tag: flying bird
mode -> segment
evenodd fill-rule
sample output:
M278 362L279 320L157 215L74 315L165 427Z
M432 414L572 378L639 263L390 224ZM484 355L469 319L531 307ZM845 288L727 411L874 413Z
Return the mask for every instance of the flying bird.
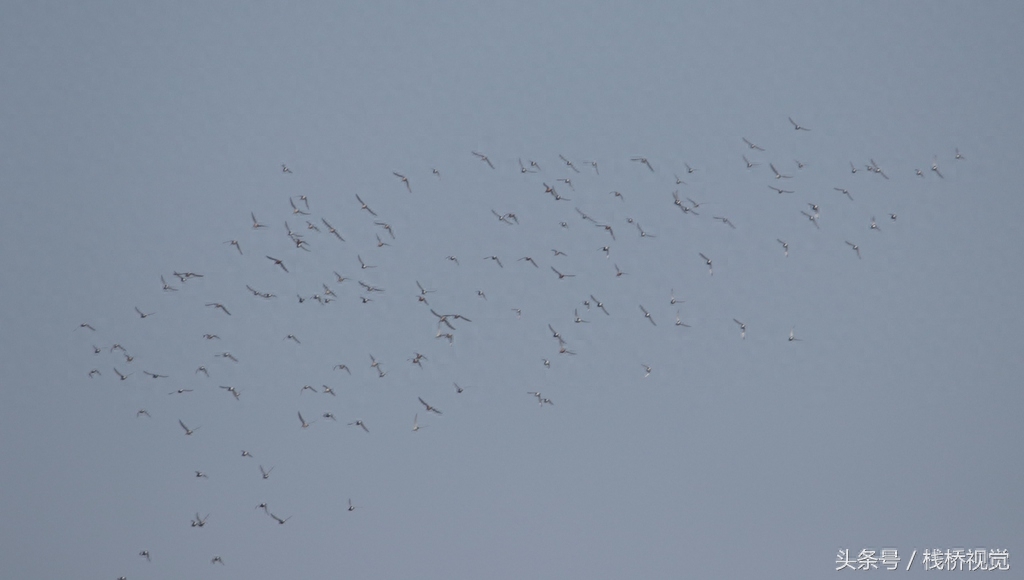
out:
M393 172L393 174L397 177L404 183L407 188L407 189L411 194L411 186L408 178L404 175L397 172Z
M475 151L472 151L472 154L480 159L480 160L485 162L489 165L491 169L495 169L495 167L487 156Z
M286 273L289 272L285 265L284 265L283 261L272 257L268 255L269 256L265 256L270 260L274 262L274 264L280 266Z
M186 426L183 422L183 421L179 419L179 424L185 432L185 435L188 436L192 435L195 431L199 429L201 427L196 427L195 429L191 429Z
M789 117L789 122L794 125L794 130L811 131L807 128L800 125L791 118L793 117Z
M442 413L440 410L432 406L427 403L420 397L418 397L418 399L425 407L428 412L433 412L436 414L441 415Z
M361 209L367 211L376 218L377 214L362 200L357 193L355 196L357 200L361 205Z
M744 137L744 138L741 139L747 144L750 149L761 151L765 151L764 149L756 145Z

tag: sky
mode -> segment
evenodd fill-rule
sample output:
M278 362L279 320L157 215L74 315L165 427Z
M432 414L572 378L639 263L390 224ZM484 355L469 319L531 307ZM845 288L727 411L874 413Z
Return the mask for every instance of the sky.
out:
M1012 2L551 3L239 2L158 4L9 2L0 7L0 193L0 515L0 571L11 578L512 578L819 577L836 573L838 553L897 549L902 576L922 575L924 550L1008 550L1011 570L1024 548L1020 304L1024 202L1019 194L1024 115L1020 107L1024 8Z

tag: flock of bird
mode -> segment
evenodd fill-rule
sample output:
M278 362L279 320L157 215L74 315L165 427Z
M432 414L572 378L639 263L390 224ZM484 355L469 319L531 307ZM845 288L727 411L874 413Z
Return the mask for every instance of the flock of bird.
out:
M583 207L605 207L611 203L623 208L633 203L633 195L617 191L606 192L589 183L601 181L603 166L599 162L591 160L574 160L562 155L542 162L522 158L503 160L493 159L479 151L471 151L470 155L479 162L480 171L499 173L520 174L527 178L527 188L540 196L550 196L552 205L544 209L543 216L555 215L551 228L576 231L576 226L570 226L570 220L583 225L605 239L598 247L551 248L549 257L550 262L542 265L540 256L482 251L474 256L440 255L435 256L439 267L445 262L451 262L450 268L464 268L468 259L479 264L490 262L494 266L481 266L473 271L483 286L506 268L519 267L548 277L545 283L566 293L578 293L578 301L565 318L554 320L532 320L519 303L496 304L489 299L484 287L467 288L465 295L454 296L426 286L419 280L409 280L407 288L387 290L378 286L379 282L367 281L379 267L374 253L384 251L393 244L414 243L396 237L396 228L370 206L374 199L370 193L350 193L348 218L366 220L366 225L376 228L373 238L358 239L349 234L345 235L331 222L340 223L334 217L317 213L314 196L304 194L289 196L279 215L264 221L253 211L248 212L247 230L256 233L247 241L237 232L222 243L236 260L241 260L263 279L282 286L280 277L295 276L299 264L308 269L309 260L297 260L295 256L268 249L274 236L286 236L290 250L305 255L321 254L316 271L305 273L323 278L315 289L289 296L257 289L258 283L238 283L239 293L222 302L212 299L201 302L213 313L222 318L221 326L236 317L230 305L243 300L274 301L296 301L300 304L318 304L323 306L349 299L353 305L368 304L386 296L391 300L400 300L422 305L422 314L418 323L432 330L434 339L450 346L455 343L457 329L465 324L486 324L501 312L518 320L527 320L537 325L537 342L551 341L546 349L550 354L539 355L535 363L549 369L556 356L573 356L577 354L576 347L570 347L569 338L555 327L570 321L575 325L595 325L602 318L610 318L615 310L617 316L635 316L658 328L663 316L660 309L649 308L638 300L632 303L620 299L613 303L597 298L606 288L580 288L578 282L570 282L584 271L601 271L610 283L630 274L611 259L613 247L619 243L625 229L634 231L639 239L667 242L672 232L652 233L631 216L622 223L596 217ZM218 365L243 365L243 359L234 354L217 333L196 333L196 340L210 346L210 360L185 361L183 368L165 373L141 368L136 360L136 350L115 341L118 329L96 328L92 322L82 322L75 330L81 330L94 355L105 361L102 365L83 371L89 379L101 379L110 375L120 381L132 381L138 367L140 375L151 381L164 381L175 377L188 382L189 386L169 389L167 395L184 396L203 388L217 393L216 386L237 401L243 396L243 389L232 385L213 385ZM657 166L647 157L636 156L628 159L638 170L664 178L666 187L660 201L642 200L646 204L656 203L659 211L677 212L681 220L713 220L732 230L742 228L722 212L708 212L706 206L715 204L693 200L693 194L680 193L688 184L680 175L688 177L701 170L684 162L675 173ZM737 170L757 173L764 176L766 188L781 196L793 196L800 188L800 172L807 168L808 162L796 160L790 165L768 157L767 149L743 136L737 140L735 157ZM389 372L384 361L407 355L405 362L420 369L445 354L426 355L418 351L410 353L386 353L388 357L380 358L367 351L343 362L323 361L324 368L354 379L385 379ZM938 155L925 170L918 168L884 169L873 159L860 163L849 162L849 173L886 181L898 171L910 175L910 170L919 179L946 179L939 165ZM197 285L201 293L204 277L220 275L213 272L175 271L159 277L161 291L170 294L185 293ZM426 426L419 423L419 411L441 417L442 411L421 396L410 396L410 408L403 412L413 412L410 431L418 432ZM330 411L323 411L310 421L301 412L290 409L281 413L292 416L288 421L298 429L309 429L320 420L337 422L338 418ZM815 230L820 230L821 203L816 202L794 204L793 215L798 213L808 220ZM384 195L417 195L416 176L408 172L393 171L399 191ZM680 305L686 301L677 299L674 289L670 289L668 304L675 312L674 327L684 332L693 326L692 322L685 322ZM691 268L705 268L709 277L715 276L714 256L707 255L702 249L693 249ZM514 212L491 208L490 213L496 220L496 227L514 228L520 225L520 217ZM306 392L319 397L338 397L335 387L321 383L319 387L312 384L302 384L296 396L303 396ZM534 402L541 408L555 406L554 400L541 390L524 390L522 396L526 402ZM292 521L292 517L270 509L267 502L260 502L255 508L262 511L268 522L283 525ZM202 438L202 426L193 424L186 416L165 419L176 421L184 436ZM350 417L342 422L363 435L372 435L372 428L360 417ZM349 260L351 269L360 272L355 279L326 263L335 261L340 254ZM782 258L789 258L792 247L786 236L780 235L773 240L762 241L776 245ZM833 188L848 203L858 203L851 191L844 186L815 184L814 190ZM135 412L139 420L152 420L160 401L159 397ZM149 324L151 318L158 319L161 313L134 306L138 324ZM172 551L174 547L146 547L137 554L149 562L159 554ZM884 235L874 215L863 226L864 236ZM865 259L860 240L842 239L856 259ZM191 518L192 528L205 528L211 515L197 511ZM741 339L747 339L748 325L738 317L723 324L735 324ZM646 361L635 361L643 372L637 372L638 379L649 377L655 370ZM290 332L281 336L281 341L288 341L299 347L303 344L300 333ZM582 259L568 260L569 254L583 248L598 260ZM258 463L258 472L263 480L270 478L276 466ZM793 130L802 134L813 130L789 117ZM479 312L483 303L487 303L485 319L475 321L467 315ZM458 397L466 389L452 380L451 396ZM285 179L292 179L293 169L285 163L279 168ZM897 223L898 216L895 212L878 211L877 215L887 215L890 223ZM789 326L788 342L803 341L796 336L795 326ZM442 171L433 167L429 179L442 180ZM217 555L211 555L211 564L225 565L224 559ZM239 450L242 458L253 461L253 454L246 450ZM954 163L965 160L958 149L954 149ZM359 508L349 498L345 509L350 512ZM208 479L209 475L201 470L195 470L195 478ZM439 303L460 304L457 309L442 308ZM356 291L340 297L339 293L350 286ZM544 326L550 334L550 339L541 339ZM97 336L111 337L106 343L96 340ZM353 376L353 369L365 369L359 376ZM780 340L788 336L782 331L779 335ZM587 184L578 191L575 185ZM472 299L480 302L467 306ZM145 345L141 345L139 353L144 352ZM270 274L278 276L276 283ZM535 204L545 203L537 199ZM293 229L293 224L302 229Z

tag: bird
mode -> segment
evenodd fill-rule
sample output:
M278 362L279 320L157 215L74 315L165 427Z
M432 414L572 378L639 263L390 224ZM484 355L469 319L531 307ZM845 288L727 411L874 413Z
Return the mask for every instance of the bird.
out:
M771 169L775 175L776 179L788 179L792 178L792 176L786 175L781 174L774 166L773 163L769 163Z
M286 164L281 164L282 173L292 173L292 169L288 168Z
M251 458L253 457L251 453L245 450L242 450L241 452L241 456L243 457L247 457Z
M871 217L870 229L872 230L881 231L879 227L877 226L876 221L874 216Z
M442 413L440 410L432 406L427 403L420 397L418 397L419 402L425 406L427 412L433 412L436 414L441 415Z
M564 274L559 271L552 266L551 269L557 274L559 279L563 279L569 277L575 277L575 275L573 274Z
M207 521L211 514L209 514L204 518L200 517L198 511L195 518L192 522L192 527L201 527L205 526Z
M750 149L752 149L760 151L765 151L764 149L756 145L744 137L744 138L741 139L747 144Z
M652 325L656 326L656 324L651 315L641 304L639 307L642 312L644 313L644 317L650 321Z
M860 251L859 246L848 241L844 242L851 247L856 253L857 254L859 259L863 259L862 258Z
M146 557L147 561L151 561L151 559L150 552L147 550L143 550L139 552L139 556Z
M320 219L328 229L328 232L335 236L338 239L343 242L345 241L336 228L334 228L326 219L322 218Z
M548 329L552 332L553 338L555 338L559 343L561 345L565 343L560 334L553 328L551 324L548 324Z
M800 125L791 118L793 117L789 117L789 119L790 123L794 125L794 130L798 130L809 131L811 130L807 128Z
M88 378L92 378L97 375L102 376L101 372L97 369L93 369L88 372Z
M853 201L853 199L848 190L843 188L838 187L834 187L833 189L845 195L852 201Z
M616 277L620 277L624 275L627 275L628 273L621 270L617 265L618 264L614 264L614 265L616 272Z
M579 171L572 162L563 156L564 155L558 154L559 158L565 163L567 167L571 168L574 172L579 173ZM536 166L532 160L531 162L531 166ZM539 170L539 165L538 168Z
M179 424L183 429L185 432L186 436L188 436L192 435L195 431L199 429L201 427L196 427L195 429L191 429L186 426L183 422L183 421L179 419Z
M784 250L785 256L788 257L788 243L780 239L776 239L782 246Z
M518 259L517 261L526 261L530 263L536 267L534 268L539 268L539 267L532 257L526 256L523 257Z
M851 173L855 174L858 171L856 167L851 160L850 164L851 168Z
M347 365L343 364L336 364L338 365L334 365L333 370L344 370L350 374L351 376L351 371Z
M259 465L259 469L261 473L262 479L266 480L267 479L268 479L270 475L274 468L274 466L272 466L268 469L264 469L262 465Z
M679 310L677 310L676 317L675 325L677 326L690 327L690 325L683 323L679 315Z
M351 499L349 497L348 502L348 506L347 511L353 511L359 507L360 506L354 506L352 503Z
M169 393L167 395L183 394L191 392L194 392L194 389L191 389L181 388L176 390Z
M362 429L368 433L369 433L369 431L362 420L356 420L356 421L348 423L348 425L361 427Z
M145 409L139 409L136 414L136 418L137 417L144 415L148 417L151 417L150 413Z
M229 352L223 352L215 355L215 356L232 360L232 361L237 363L238 359L235 357Z
M896 215L898 214L890 213L889 216L892 221L896 221L898 216Z
M944 177L938 168L937 163L937 156L933 159L933 163L931 167L931 170L936 173L939 177L944 179Z
M453 255L448 255L445 259L456 263L456 265L460 265L457 257Z
M757 162L752 162L745 157L745 155L741 156L746 164L747 169L750 169L759 165L761 164Z
M375 221L374 224L386 230L389 234L392 239L396 239L392 229L391 225L385 222L381 221Z
M817 221L818 215L814 214L810 214L802 210L801 211L800 213L804 215L814 224L816 228L820 229L820 227Z
M160 278L163 285L163 290L166 291L176 291L179 289L169 285L165 280L163 276L161 274Z
M378 215L362 200L357 193L355 196L357 200L361 205L360 209L365 210L375 217Z
M335 421L337 420L333 413L329 412L324 412L322 415L323 418Z
M786 190L772 186L773 185L768 185L769 188L775 191L781 195L781 194L786 193L796 193L792 190Z
M225 565L221 557L219 556L214 556L216 557L212 558L211 563L212 564L220 563L221 565Z
M493 256L488 256L483 259L489 259L495 261L499 267L503 268L503 266L500 260L497 256L491 255Z
M198 478L204 478L208 479L208 475L201 471L195 471L195 477Z
M578 309L574 309L574 323L589 323L590 321L585 320L580 317L578 313Z
M477 157L482 161L486 162L490 167L491 169L495 169L493 164L487 156L476 151L472 151L472 154Z
M282 260L277 259L267 255L266 257L270 260L274 262L274 264L280 266L286 273L289 272Z
M305 216L311 215L307 212L303 211L296 206L291 198L289 198L289 202L291 206L293 209L293 215L307 215Z
M635 222L636 225L639 231L641 239L642 238L657 238L657 236L652 234L647 233L640 225L639 222Z
M651 172L654 172L654 168L652 166L649 162L647 158L643 157L635 157L630 160L646 165Z
M794 161L797 165L798 169L803 169L806 165L806 163L804 163L798 160L794 159Z
M220 388L227 390L231 394L233 395L236 400L240 400L240 391L236 388L232 386L221 386Z
M600 308L606 315L610 315L602 302L598 300L591 294L590 297L593 301L595 305L595 307Z
M721 221L724 224L729 226L733 229L736 229L735 225L726 217L722 217L714 216L713 219Z
M253 212L251 212L252 226L253 230L254 229L268 228L269 226L260 223L255 216Z
M411 185L408 178L404 175L397 172L392 172L395 176L399 178L405 185L408 191L411 193Z
M521 173L537 173L537 170L532 169L528 169L523 163L521 158L518 159Z
M641 367L642 366L645 370L645 373L644 378L648 377L652 372L652 368L646 364L642 363Z
M137 307L135 307L135 310L142 319L144 319L156 313L144 313Z
M334 390L330 387L324 384L322 384L322 386L321 391L325 394L329 394L336 397L337 396Z
M130 373L126 375L123 374L114 367L114 371L122 382L135 373Z
M282 525L286 523L287 521L291 519L292 516L283 519L275 515L275 514L271 513L270 516L280 524Z
M790 330L788 341L791 342L796 341L800 341L803 339L796 338L794 332L794 328L796 327L791 327L791 332Z
M965 157L962 156L958 148L955 148L955 159L958 160L965 160Z
M710 259L702 253L698 253L701 257L706 263L709 268L709 274L713 276L712 260Z
M168 376L166 375L158 374L143 370L143 373L148 376L155 379L160 378L168 378Z
M746 333L746 325L742 322L734 318L733 320L740 326L741 334L741 339L745 339Z
M418 423L418 413L414 415L414 422L413 426L412 431L418 431L421 427Z
M360 264L362 270L363 269L368 269L375 268L378 266L373 265L369 265L364 262L361 257L362 256L357 254L357 258Z
M221 310L227 314L227 315L231 315L231 314L222 303L206 303L207 308L208 307L213 307Z
M94 332L97 330L90 324L88 323L80 323L79 327L77 328L86 328Z

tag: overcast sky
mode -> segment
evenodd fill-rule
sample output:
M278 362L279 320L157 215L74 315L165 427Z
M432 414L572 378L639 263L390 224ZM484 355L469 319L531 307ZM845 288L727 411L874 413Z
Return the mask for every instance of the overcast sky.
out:
M838 551L898 549L901 571L917 550L910 576L921 575L924 549L1008 549L1012 568L1022 553L1022 271L1022 6L1013 2L711 3L465 3L66 3L8 2L0 10L0 195L0 570L10 578L818 578L835 573Z

